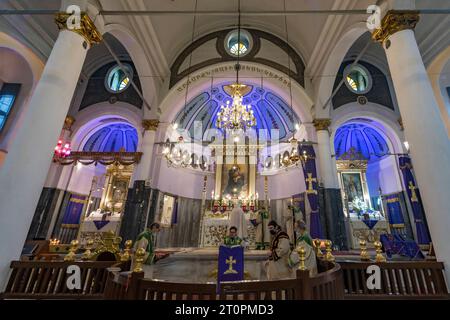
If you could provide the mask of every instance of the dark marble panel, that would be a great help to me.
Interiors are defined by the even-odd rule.
[[[27,236],[27,240],[31,240],[35,238],[45,238],[49,227],[52,216],[55,210],[55,206],[57,201],[59,192],[61,191],[54,188],[50,188],[44,187],[41,193],[29,231]]]
[[[145,181],[139,180],[134,182],[133,188],[129,189],[125,206],[124,214],[122,218],[120,230],[120,235],[123,241],[136,239],[138,234],[144,230],[146,221],[151,189],[145,186]]]
[[[341,195],[340,189],[331,189],[319,188],[319,206],[321,222],[324,229],[325,237],[333,242],[333,246],[338,246],[340,250],[348,250],[347,235],[345,224],[345,219],[343,211]]]

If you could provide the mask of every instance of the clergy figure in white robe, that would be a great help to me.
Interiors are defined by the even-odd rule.
[[[242,239],[246,239],[248,237],[247,230],[247,223],[245,219],[245,214],[243,210],[239,207],[238,206],[234,207],[230,215],[228,223],[228,228],[233,227],[233,226],[237,228],[237,236]]]
[[[274,221],[269,222],[269,227],[270,233],[274,236],[270,248],[270,253],[269,260],[265,262],[265,267],[268,280],[275,280],[291,278],[295,277],[295,269],[290,267],[289,262],[289,258],[291,251],[291,249],[289,237],[286,232],[282,231],[280,226]]]

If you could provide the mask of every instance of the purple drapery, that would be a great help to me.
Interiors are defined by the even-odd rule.
[[[387,205],[387,214],[390,225],[396,227],[404,227],[405,223],[402,212],[400,202],[399,194],[394,194],[386,196],[385,197]]]
[[[429,232],[425,223],[425,217],[423,209],[422,202],[419,189],[417,187],[415,179],[412,170],[412,164],[411,159],[407,156],[399,156],[399,165],[402,172],[403,176],[404,183],[413,212],[417,233],[417,240],[419,244],[428,244],[431,242]]]
[[[86,196],[73,194],[70,197],[69,202],[67,206],[62,220],[62,224],[65,225],[78,225],[80,222],[80,218],[83,211],[84,204],[86,203]]]
[[[315,154],[314,150],[312,146],[308,146],[302,145],[299,149],[301,156],[307,154],[307,161],[302,161],[302,165],[306,186],[306,193],[311,210],[310,221],[310,234],[312,238],[316,238],[323,239],[323,235],[322,228],[320,220],[318,198],[318,186],[317,173],[315,159]]]
[[[176,197],[174,201],[174,205],[172,211],[172,218],[171,225],[173,225],[177,223],[178,205],[178,197]]]

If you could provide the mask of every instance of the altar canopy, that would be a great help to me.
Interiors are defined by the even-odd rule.
[[[318,193],[318,185],[316,165],[315,156],[315,152],[312,146],[304,145],[299,146],[301,156],[306,153],[307,157],[306,161],[302,162],[302,166],[305,179],[306,187],[306,193],[310,206],[311,210],[310,221],[310,233],[313,238],[317,238],[322,239],[323,237],[322,225],[321,225],[319,212]]]
[[[417,239],[419,244],[430,244],[431,241],[428,229],[426,224],[420,192],[417,186],[412,170],[412,164],[411,159],[407,156],[399,156],[399,165],[403,175],[403,180],[413,212],[415,225],[416,225]]]

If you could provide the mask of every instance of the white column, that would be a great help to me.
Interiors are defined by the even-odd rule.
[[[136,166],[133,176],[133,181],[140,180],[149,180],[151,176],[151,168],[153,157],[154,147],[156,132],[159,122],[158,120],[153,119],[151,120],[143,120],[144,133],[142,137],[141,150],[139,150],[143,153],[140,162]]]
[[[450,194],[450,144],[430,82],[415,39],[414,32],[410,29],[397,32],[388,30],[390,25],[383,25],[383,31],[388,34],[385,38],[377,39],[383,42],[405,130],[405,135],[409,144],[415,172],[420,189],[433,242],[436,251],[437,259],[444,262],[448,282],[450,279],[450,252],[448,227],[450,226],[449,201]],[[406,17],[400,13],[393,14],[399,16],[396,21],[401,22],[407,21],[411,24],[405,27],[414,27],[414,19],[401,19]],[[397,17],[391,13],[391,20]]]
[[[36,206],[50,166],[53,153],[65,117],[68,111],[70,104],[89,46],[84,37],[72,31],[63,30],[59,34],[38,84],[29,103],[29,109],[25,114],[23,120],[0,172],[0,244],[0,291],[3,290],[9,271],[10,262],[19,258]]]
[[[319,166],[320,177],[322,181],[325,188],[333,188],[338,189],[339,187],[337,181],[337,173],[336,169],[335,160],[332,156],[331,146],[330,141],[330,135],[328,129],[331,123],[330,119],[317,119],[313,121],[316,128],[317,136],[317,154]]]

